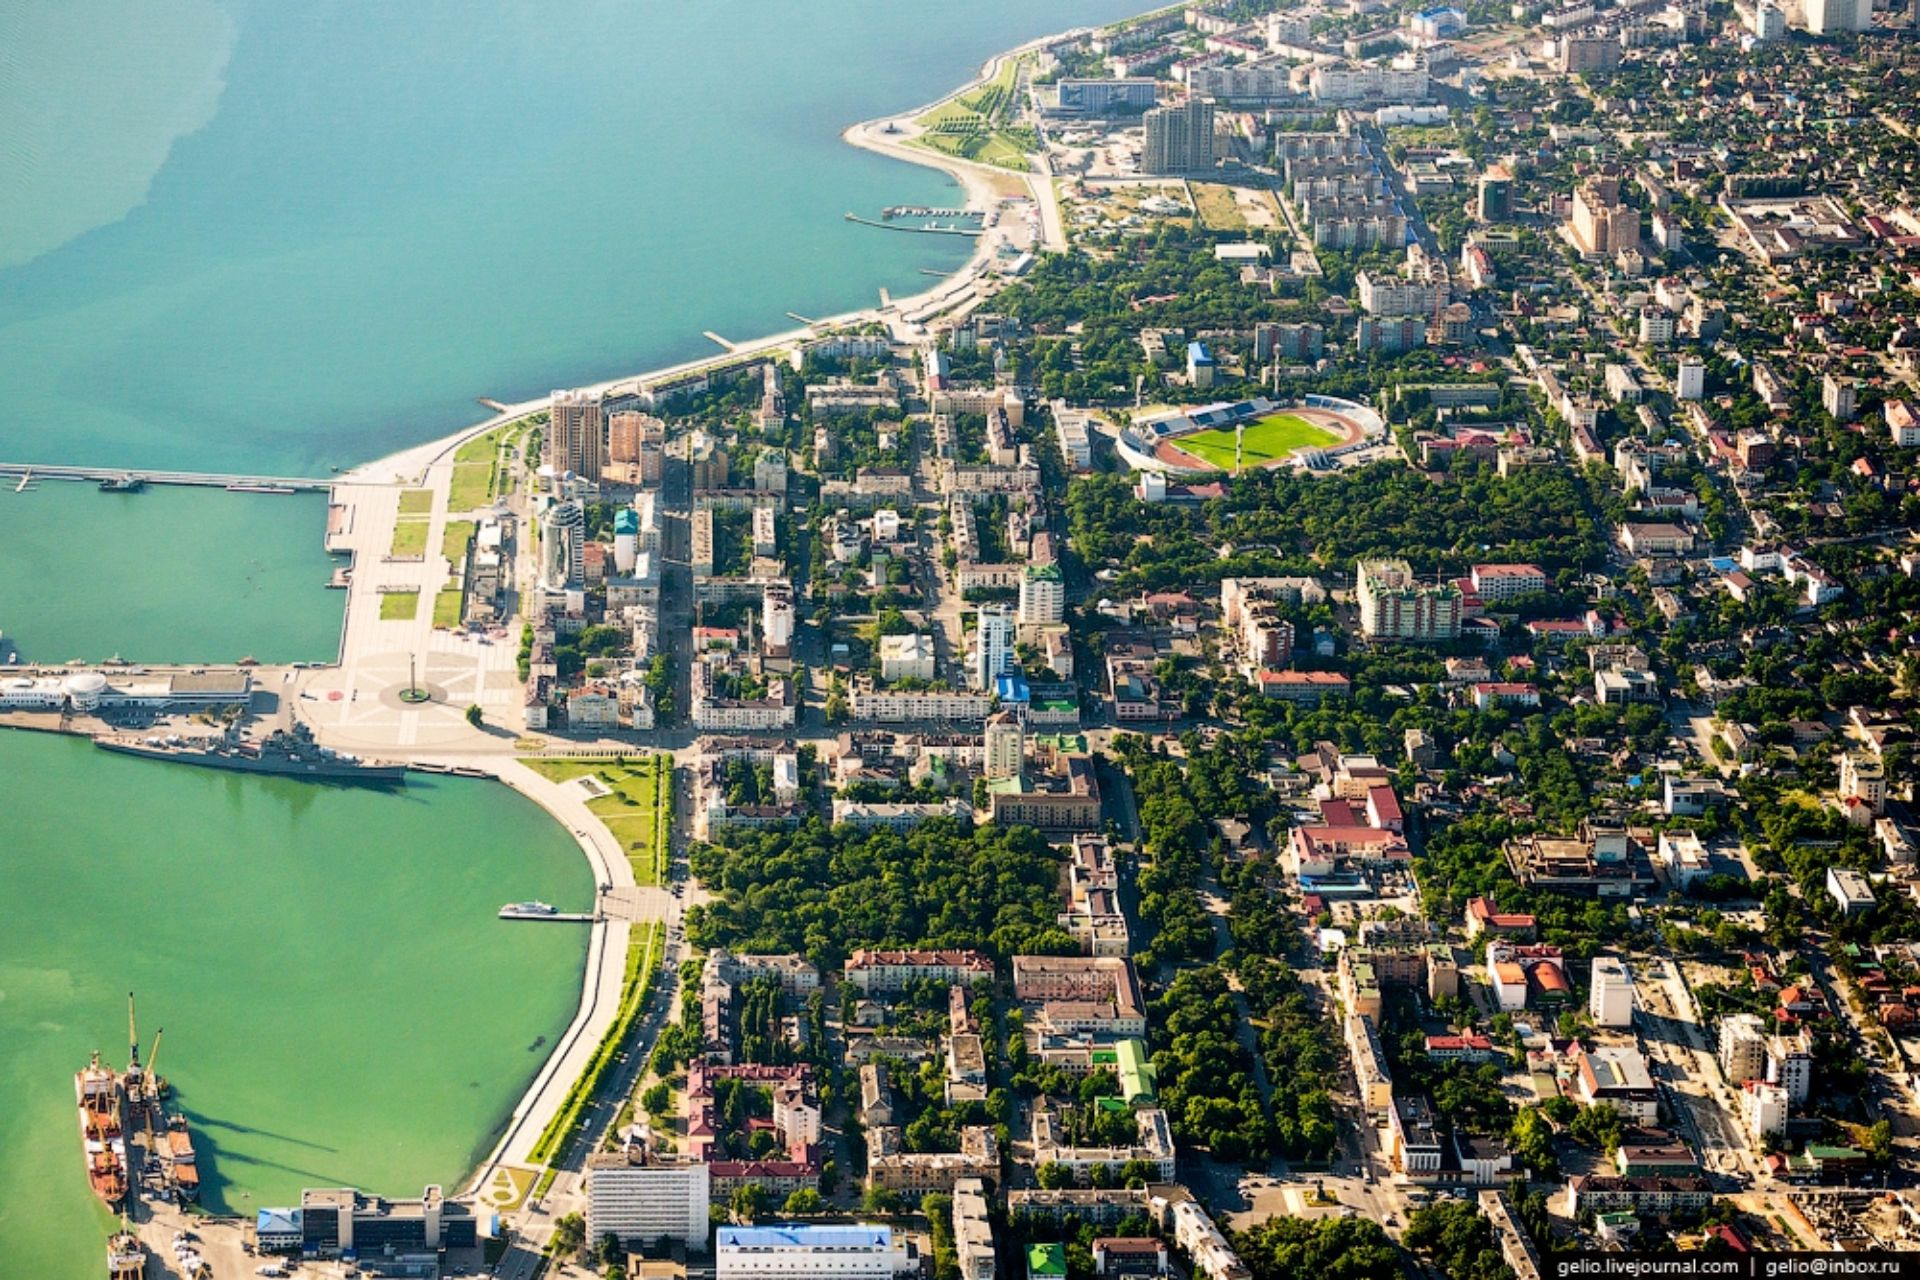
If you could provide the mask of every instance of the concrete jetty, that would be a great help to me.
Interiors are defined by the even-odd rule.
[[[298,492],[315,492],[328,490],[336,481],[332,479],[190,472],[119,467],[64,466],[0,462],[0,477],[39,480],[90,481],[94,482],[135,480],[150,485],[168,485],[251,490],[288,490]]]

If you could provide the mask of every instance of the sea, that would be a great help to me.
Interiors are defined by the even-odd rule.
[[[941,96],[995,51],[1044,33],[1126,16],[1138,0],[982,0],[963,6],[876,0],[499,0],[495,1],[21,0],[0,10],[0,461],[320,477],[483,418],[477,397],[515,401],[717,351],[703,331],[743,339],[924,287],[964,258],[964,242],[857,227],[841,215],[961,199],[946,176],[845,146],[845,125]],[[313,1185],[351,1183],[393,1195],[458,1180],[485,1147],[577,999],[581,939],[492,919],[499,902],[530,897],[584,904],[589,875],[560,828],[501,788],[442,780],[388,796],[105,757],[82,742],[0,733],[0,1277],[94,1275],[105,1225],[85,1190],[73,1130],[69,1076],[91,1047],[123,1062],[125,990],[168,1032],[162,1065],[205,1130],[214,1204],[242,1211]],[[341,626],[316,497],[156,489],[128,495],[43,479],[0,486],[0,640],[31,660],[328,660]]]

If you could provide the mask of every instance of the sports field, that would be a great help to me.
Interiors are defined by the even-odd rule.
[[[1241,455],[1243,467],[1258,468],[1282,460],[1303,447],[1328,446],[1343,442],[1344,432],[1314,422],[1296,413],[1283,411],[1257,419],[1245,427]],[[1233,471],[1236,451],[1235,431],[1215,429],[1180,437],[1170,443],[1203,463],[1225,471]]]

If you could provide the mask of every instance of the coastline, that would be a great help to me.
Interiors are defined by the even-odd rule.
[[[1051,175],[996,168],[895,141],[882,131],[889,124],[902,125],[991,81],[1005,61],[1061,39],[1077,28],[1035,39],[991,56],[970,80],[928,103],[847,126],[839,136],[847,145],[945,173],[962,189],[964,209],[985,213],[1000,202],[1006,184],[1022,185],[1038,206],[1052,203]],[[813,319],[812,323],[732,344],[726,352],[605,379],[576,388],[590,393],[617,394],[647,384],[759,356],[836,329],[870,323],[892,324],[937,304],[952,303],[986,274],[997,240],[983,234],[966,261],[951,274],[916,294],[888,298],[884,304]],[[356,465],[340,474],[340,483],[412,483],[468,440],[548,408],[549,396],[503,405],[493,416],[448,434]]]
[[[592,925],[584,958],[580,1001],[571,1020],[493,1132],[489,1151],[459,1184],[466,1192],[476,1192],[501,1165],[527,1164],[526,1153],[614,1022],[631,931],[640,920],[606,919]],[[990,231],[977,238],[969,256],[958,268],[911,295],[896,298],[880,287],[877,305],[849,310],[743,342],[728,343],[725,351],[661,367],[610,377],[581,389],[608,394],[768,355],[832,331],[870,324],[884,325],[897,342],[925,338],[927,321],[971,309],[998,287],[991,265],[1007,237]],[[930,103],[847,126],[839,136],[847,145],[944,173],[960,188],[963,208],[988,215],[1008,199],[1031,199],[1037,210],[1034,248],[1053,247],[1045,239],[1052,196],[1052,176],[1042,168],[1019,173],[912,146],[884,131],[890,126],[908,130],[919,116],[990,81],[1013,59],[1062,37],[1053,33],[995,54],[970,79]],[[533,802],[572,833],[598,882],[622,891],[637,889],[631,868],[610,833],[577,794],[540,776],[511,751],[491,755],[441,751],[422,743],[391,748],[393,757],[411,764],[452,763],[481,770]],[[513,404],[488,403],[499,410],[481,421],[339,471],[329,489],[329,501],[339,503],[355,485],[395,490],[425,482],[431,469],[450,463],[452,455],[465,442],[549,408],[547,395]],[[680,916],[680,904],[660,889],[661,900],[653,917],[664,931]],[[343,612],[334,666],[345,664],[353,611],[351,596]],[[0,726],[71,734],[70,728],[0,721]],[[443,494],[434,520],[446,520]]]
[[[474,1193],[502,1166],[517,1164],[532,1136],[539,1133],[589,1055],[612,1024],[619,987],[617,970],[609,981],[607,965],[624,966],[630,924],[604,922],[593,927],[584,969],[580,1009],[509,1115],[490,1153],[460,1185]],[[991,80],[1005,61],[1060,38],[1062,33],[1042,37],[988,58],[974,78],[929,104],[848,126],[840,136],[849,145],[944,172],[962,188],[966,209],[986,213],[1002,200],[1002,183],[1021,182],[1037,206],[1052,203],[1051,177],[1041,173],[1044,192],[1034,190],[1034,174],[1001,170],[888,140],[880,131],[887,125],[916,117]],[[894,327],[889,314],[907,315],[972,292],[991,262],[997,238],[982,235],[963,266],[928,289],[904,299],[889,299],[885,305],[821,318],[808,325],[733,345],[726,353],[605,380],[584,389],[604,394],[774,351],[834,329],[877,321]],[[504,406],[494,416],[449,435],[355,467],[341,476],[342,482],[380,483],[385,475],[415,479],[449,458],[464,442],[548,408],[548,398]],[[553,805],[559,789],[510,756],[501,768],[483,764],[496,779],[534,801],[561,823],[569,821]],[[579,804],[585,834],[577,837],[599,877],[612,866],[615,886],[631,886],[634,880],[624,858],[606,858],[599,837],[609,834],[584,804]],[[679,902],[669,897],[669,927]],[[581,1060],[570,1074],[560,1068],[577,1058]]]

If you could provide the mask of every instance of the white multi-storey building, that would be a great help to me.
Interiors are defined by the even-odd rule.
[[[686,1243],[691,1250],[704,1250],[709,1228],[710,1168],[703,1162],[650,1162],[636,1147],[627,1152],[597,1153],[589,1157],[586,1173],[586,1227],[588,1239],[598,1240],[610,1233],[625,1242],[656,1240],[663,1236]]]
[[[1590,1013],[1597,1026],[1612,1028],[1631,1027],[1635,996],[1633,981],[1624,964],[1618,958],[1602,956],[1594,958],[1591,970]]]
[[[1065,606],[1064,578],[1056,564],[1027,565],[1023,571],[1019,591],[1017,621],[1023,625],[1048,625],[1063,622]]]
[[[1015,666],[1015,617],[1004,605],[988,605],[978,609],[974,647],[972,673],[975,688],[991,692],[998,677]]]

